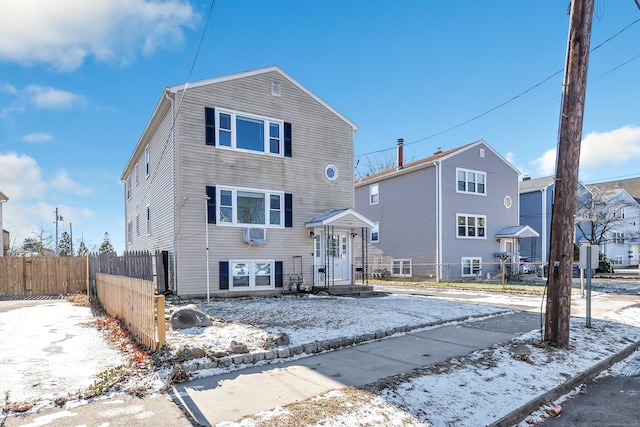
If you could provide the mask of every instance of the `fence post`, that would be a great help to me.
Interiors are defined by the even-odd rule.
[[[155,295],[155,314],[157,326],[157,347],[158,349],[165,345],[166,343],[165,318],[165,299],[164,295]]]

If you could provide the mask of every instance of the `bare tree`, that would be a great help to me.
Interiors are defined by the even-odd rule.
[[[577,228],[580,234],[579,238],[583,238],[589,241],[590,245],[599,245],[607,239],[607,235],[624,219],[625,209],[634,205],[630,200],[620,197],[621,193],[619,190],[602,190],[596,186],[592,186],[588,191],[584,190],[578,194],[575,222]]]
[[[355,167],[355,179],[361,179],[367,176],[374,175],[387,170],[394,169],[397,165],[396,156],[388,153],[383,156],[366,157],[362,163],[360,159]]]

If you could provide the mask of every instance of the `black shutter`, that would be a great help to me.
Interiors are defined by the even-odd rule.
[[[206,145],[215,145],[216,141],[215,136],[216,136],[215,127],[215,109],[205,107],[205,121]]]
[[[284,156],[288,157],[292,157],[292,132],[291,123],[285,122],[284,125]]]
[[[229,262],[220,261],[219,264],[219,289],[224,290],[228,290],[229,288]]]
[[[285,193],[285,212],[284,210],[285,218],[285,227],[292,227],[293,225],[293,212],[292,194],[290,193]]]
[[[206,194],[209,198],[207,201],[207,222],[211,224],[216,224],[216,186],[206,186]]]
[[[278,288],[282,288],[283,286],[283,262],[281,261],[275,261],[275,287]]]

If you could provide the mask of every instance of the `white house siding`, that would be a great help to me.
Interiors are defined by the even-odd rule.
[[[640,207],[637,201],[628,194],[625,190],[621,190],[607,201],[607,205],[624,210],[624,218],[619,219],[614,222],[611,228],[605,235],[607,242],[605,246],[606,250],[605,256],[614,262],[614,266],[626,266],[638,264],[638,260],[634,256],[634,254],[630,240],[638,237],[640,226]],[[621,233],[624,237],[623,241],[614,239],[614,233]]]
[[[243,227],[231,227],[209,224],[209,241],[210,289],[212,295],[229,294],[219,290],[219,262],[234,259],[266,259],[282,261],[285,276],[293,271],[293,256],[302,256],[305,281],[311,282],[313,266],[313,244],[304,225],[307,221],[327,211],[353,206],[353,129],[350,125],[277,72],[271,72],[189,89],[184,97],[180,91],[174,96],[182,102],[177,122],[178,159],[177,163],[178,273],[177,291],[181,295],[203,295],[206,291],[205,211],[204,195],[206,186],[228,185],[280,191],[293,194],[293,228],[267,228],[267,243],[263,246],[249,246],[242,241]],[[280,119],[292,124],[292,157],[275,157],[266,155],[233,151],[205,144],[205,107],[220,107]],[[329,163],[338,167],[339,177],[333,182],[325,178],[325,168]],[[281,97],[271,96],[271,81],[281,83]]]
[[[356,185],[355,194],[355,209],[374,222],[379,222],[379,243],[370,243],[369,264],[375,263],[374,257],[383,256],[392,259],[411,259],[413,277],[433,277],[436,273],[437,214],[436,187],[436,166],[430,166],[422,169],[413,169],[407,173],[399,173],[387,178],[367,180]],[[374,205],[369,204],[369,187],[374,183],[378,183],[379,195],[379,203]],[[390,263],[386,268],[391,271]]]
[[[497,155],[486,144],[482,143],[460,151],[442,161],[442,246],[443,280],[461,275],[461,257],[482,257],[482,275],[499,270],[499,260],[494,254],[500,250],[500,245],[495,236],[503,228],[519,224],[518,199],[519,195],[518,180],[518,172]],[[457,193],[457,168],[486,172],[486,195]],[[457,238],[457,213],[475,215],[486,215],[485,239]],[[510,209],[504,206],[504,197],[509,195],[512,203]],[[480,150],[484,150],[484,157],[480,156]]]
[[[131,220],[133,229],[132,236],[132,242],[128,243],[125,223],[125,232],[126,250],[164,250],[171,251],[173,239],[174,194],[173,189],[173,154],[171,132],[172,122],[170,105],[167,110],[161,113],[161,118],[156,128],[142,140],[142,149],[137,153],[133,164],[137,163],[138,183],[136,187],[134,174],[136,169],[133,165],[123,176],[125,180],[125,200],[126,198],[126,179],[131,175],[131,199],[125,203],[125,213],[126,223]],[[145,164],[145,146],[149,147],[150,163],[149,177],[146,177]],[[146,209],[148,204],[151,211],[151,233],[147,236],[147,224]],[[139,217],[140,228],[138,235],[136,231],[136,213]]]

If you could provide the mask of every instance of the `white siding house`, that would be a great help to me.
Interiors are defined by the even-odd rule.
[[[306,287],[353,282],[353,232],[373,224],[353,209],[353,136],[357,126],[276,66],[164,88],[156,107],[121,176],[124,186],[127,250],[166,250],[169,261],[169,290],[181,296],[233,296],[277,293],[292,288],[294,283],[304,283]]]

